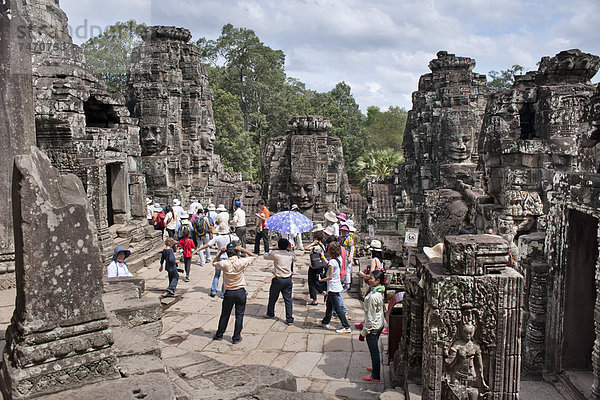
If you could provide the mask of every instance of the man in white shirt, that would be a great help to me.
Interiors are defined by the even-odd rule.
[[[173,202],[173,208],[172,206],[173,211],[177,214],[180,219],[182,214],[182,213],[186,211],[184,209],[181,205],[181,203],[179,199],[174,199]]]
[[[229,230],[229,226],[221,224],[216,226],[216,231],[217,235],[212,238],[209,242],[196,249],[194,253],[201,251],[211,246],[215,246],[216,245],[218,249],[226,248],[229,243],[233,242],[237,242],[239,239],[235,234],[231,234]],[[210,296],[215,297],[218,289],[218,285],[222,270],[215,268],[215,273],[213,278],[213,282],[211,286]],[[225,291],[225,283],[223,279],[221,294],[222,296]],[[223,254],[221,257],[221,260],[227,259],[227,254]]]
[[[246,223],[246,215],[245,211],[241,207],[241,201],[235,201],[234,206],[235,210],[233,214],[233,219],[231,223],[233,225],[236,235],[240,240],[241,247],[246,248],[246,234],[247,230]]]
[[[189,214],[192,216],[197,213],[198,209],[200,209],[202,206],[198,201],[196,197],[195,196],[191,196],[190,199],[191,205],[190,203],[189,210]]]
[[[293,287],[291,266],[296,259],[296,255],[290,251],[290,242],[283,238],[278,240],[278,250],[264,254],[264,259],[274,261],[274,276],[272,280],[269,292],[269,299],[265,318],[275,318],[274,308],[281,292],[286,310],[286,325],[292,325],[294,321],[293,315],[292,298],[292,289]]]

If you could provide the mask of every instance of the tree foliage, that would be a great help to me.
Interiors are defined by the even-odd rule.
[[[221,156],[221,160],[227,172],[241,172],[243,179],[256,181],[258,177],[258,163],[256,147],[254,140],[251,134],[243,129],[243,119],[237,98],[233,95],[221,89],[216,89],[214,93],[213,108],[215,111],[215,122],[217,133],[217,138],[215,144],[215,152]]]
[[[127,78],[127,68],[130,62],[131,50],[142,42],[140,35],[142,29],[147,27],[145,24],[137,24],[135,20],[130,20],[125,22],[117,22],[113,25],[109,27],[100,35],[90,39],[81,45],[85,56],[86,62],[91,65],[98,74],[106,81],[109,92],[119,92],[123,90],[126,84]]]
[[[510,68],[505,70],[497,71],[493,70],[489,71],[488,76],[489,79],[487,83],[488,88],[493,91],[498,91],[508,89],[511,87],[514,82],[514,76],[520,74],[525,70],[522,66],[515,64]]]
[[[205,58],[211,65],[209,76],[213,88],[223,90],[237,97],[242,115],[244,131],[251,132],[256,139],[259,151],[261,165],[264,165],[264,152],[268,138],[285,132],[288,120],[295,114],[306,112],[308,104],[303,98],[306,90],[303,83],[287,77],[284,70],[285,54],[280,50],[274,50],[264,44],[252,30],[244,28],[236,28],[229,24],[222,27],[221,35],[216,40],[199,39],[196,43]],[[222,111],[215,109],[215,115]]]
[[[353,169],[355,174],[363,185],[367,178],[373,178],[380,179],[393,175],[395,167],[404,161],[403,154],[391,148],[387,148],[385,149],[379,149],[371,150],[365,154],[359,157]]]
[[[355,176],[351,167],[357,162],[358,158],[362,155],[370,148],[369,137],[364,124],[364,116],[351,93],[351,87],[344,82],[340,82],[331,91],[324,93],[318,93],[311,99],[312,107],[312,113],[319,114],[329,118],[332,124],[331,135],[339,137],[342,141],[344,153],[345,163],[349,173],[349,177],[351,181],[355,181],[357,177]]]
[[[365,123],[369,134],[370,141],[375,149],[381,149],[390,148],[402,153],[402,141],[408,113],[404,108],[394,106],[390,106],[387,111],[383,112],[377,107],[371,105],[367,110],[367,115]]]

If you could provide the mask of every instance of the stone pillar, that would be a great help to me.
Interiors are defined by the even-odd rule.
[[[11,210],[11,196],[10,187],[7,183],[11,181],[13,160],[14,155],[28,153],[30,146],[35,145],[35,131],[31,69],[31,57],[29,50],[30,41],[27,25],[21,17],[18,1],[10,0],[0,2],[0,139],[3,144],[2,156],[0,158],[0,182],[4,183],[0,188],[0,204],[3,204],[5,210]],[[6,216],[0,219],[0,290],[14,285],[14,257],[13,226],[12,219]]]
[[[102,299],[102,267],[94,216],[81,182],[74,174],[61,175],[41,151],[32,146],[31,155],[16,156],[13,180],[13,206],[16,277],[17,287],[16,308],[6,334],[6,344],[3,355],[0,385],[6,399],[32,398],[118,376],[115,357],[111,348],[113,341]]]
[[[459,236],[447,236],[445,240],[443,263],[416,258],[425,296],[423,338],[423,398],[430,400],[443,400],[485,395],[491,398],[518,399],[521,361],[521,302],[523,287],[523,277],[515,270],[507,267],[509,247],[505,240],[498,236],[490,235],[463,235]]]

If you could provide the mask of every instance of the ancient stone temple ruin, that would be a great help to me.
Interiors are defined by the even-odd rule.
[[[128,105],[133,115],[139,119],[142,156],[141,167],[146,178],[148,192],[157,202],[168,203],[174,198],[187,200],[193,194],[205,205],[210,202],[227,204],[230,208],[235,199],[241,200],[247,205],[255,205],[258,199],[258,189],[248,182],[242,182],[241,174],[229,174],[225,172],[218,156],[213,153],[216,134],[212,108],[213,93],[208,81],[207,73],[198,48],[187,42],[192,38],[188,29],[162,26],[154,26],[146,29],[142,34],[144,42],[132,51],[132,63],[129,70]]]
[[[266,154],[267,166],[264,179],[263,196],[269,200],[269,207],[275,210],[288,210],[292,204],[297,204],[303,213],[310,218],[320,219],[327,210],[337,210],[342,206],[347,204],[350,190],[344,163],[342,144],[339,138],[330,136],[326,133],[331,127],[331,122],[326,117],[310,115],[291,118],[285,135],[271,139],[267,145]]]
[[[452,124],[439,123],[428,138],[423,134],[430,125],[421,122],[436,118],[420,111],[446,103],[433,95],[422,97],[416,92],[405,136],[406,163],[399,166],[395,178],[399,227],[420,227],[423,233],[423,244],[429,246],[444,241],[444,261],[420,256],[416,259],[417,276],[406,278],[405,316],[408,332],[398,375],[423,383],[424,398],[462,398],[476,388],[478,396],[488,386],[492,392],[515,398],[519,387],[494,388],[492,383],[516,381],[520,369],[514,363],[515,357],[522,357],[522,370],[528,374],[551,372],[572,392],[595,398],[600,394],[600,365],[594,349],[599,337],[596,300],[599,296],[596,279],[598,268],[599,207],[597,203],[598,123],[598,89],[589,83],[600,66],[600,58],[577,50],[569,50],[541,60],[538,71],[515,77],[513,88],[491,94],[486,103],[474,101],[486,92],[476,84],[463,86],[464,100],[458,99],[449,110],[472,105],[471,115],[464,125],[472,144],[463,152],[433,140]],[[452,372],[450,366],[441,367],[454,347],[452,342],[473,340],[481,353],[483,377],[476,376],[479,385],[458,394],[451,388]],[[509,338],[510,349],[491,344],[479,327],[489,322],[468,323],[466,330],[458,323],[478,312],[480,316],[491,315],[478,297],[481,289],[490,303],[497,301],[495,308],[511,318],[495,326],[496,333]],[[488,271],[479,267],[467,274],[451,264],[453,253],[462,254],[460,262],[477,266],[496,263],[498,256],[509,257]],[[508,362],[512,366],[499,375],[489,361]],[[482,233],[487,226],[498,235],[447,236],[451,233]],[[450,288],[468,283],[472,274],[478,277],[453,296]],[[439,155],[442,149],[454,154],[447,165]],[[486,275],[496,282],[491,290],[483,289]],[[489,239],[502,237],[506,242],[495,249]],[[523,313],[523,329],[517,327],[521,308]],[[445,74],[449,81],[456,82],[452,71]],[[441,331],[443,345],[437,344],[437,336]],[[455,311],[444,316],[445,306]],[[450,57],[441,51],[437,58]],[[458,153],[470,155],[458,160]],[[453,137],[464,130],[456,128]],[[509,285],[500,290],[497,283]],[[449,297],[456,303],[447,306]],[[525,300],[519,305],[520,292]],[[473,83],[481,79],[475,73]],[[504,354],[492,354],[500,349]]]
[[[428,65],[432,72],[420,77],[418,91],[413,93],[413,108],[409,110],[403,145],[406,162],[400,166],[394,180],[398,214],[398,228],[401,234],[405,227],[417,227],[422,229],[421,239],[424,243],[441,242],[446,234],[456,234],[464,225],[467,209],[456,186],[462,184],[474,185],[479,179],[475,169],[478,161],[477,141],[486,104],[487,89],[485,76],[472,72],[476,62],[470,58],[456,56],[441,50]]]
[[[53,164],[63,172],[73,173],[81,179],[88,197],[92,203],[103,254],[111,253],[112,241],[108,227],[114,224],[123,224],[135,218],[146,218],[144,177],[138,171],[140,151],[137,121],[129,115],[123,95],[108,93],[105,82],[97,76],[89,65],[84,62],[83,51],[79,46],[73,44],[67,28],[67,17],[59,7],[57,0],[41,0],[24,3],[23,11],[27,24],[21,28],[31,31],[35,112],[35,136],[37,145],[49,156]]]
[[[504,239],[493,235],[446,236],[443,257],[430,259],[423,255],[417,258],[417,272],[415,277],[407,280],[407,289],[404,301],[404,317],[406,333],[403,337],[402,352],[397,352],[394,375],[422,382],[423,399],[466,399],[491,398],[518,399],[521,352],[521,302],[523,286],[523,276],[507,265],[509,257],[509,245]]]

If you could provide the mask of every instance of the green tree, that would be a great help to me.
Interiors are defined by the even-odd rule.
[[[369,134],[370,141],[375,149],[381,149],[390,148],[400,152],[402,151],[402,140],[407,118],[407,111],[402,108],[393,106],[389,107],[387,111],[383,112],[377,107],[371,105],[367,110],[367,115],[365,123]]]
[[[106,81],[109,92],[119,92],[123,90],[126,84],[127,76],[127,68],[130,62],[131,50],[142,42],[140,35],[142,29],[147,27],[145,24],[137,24],[135,20],[130,20],[126,22],[117,22],[113,25],[109,27],[100,35],[90,39],[81,45],[85,56],[86,62],[92,66],[96,72]]]
[[[241,172],[243,179],[257,182],[258,178],[257,152],[254,140],[251,134],[243,129],[243,119],[237,98],[233,95],[221,89],[216,89],[214,93],[213,103],[213,107],[215,119],[216,131],[215,152],[220,155],[225,169],[229,172]]]
[[[271,137],[285,133],[287,123],[292,116],[306,113],[311,105],[306,96],[308,92],[303,83],[295,79],[286,77],[284,68],[285,56],[281,50],[274,50],[264,44],[251,29],[235,28],[230,23],[222,27],[221,35],[216,40],[199,39],[196,43],[209,65],[209,80],[214,89],[221,89],[237,97],[242,116],[244,131],[251,132],[258,146],[260,165],[264,166],[265,161],[264,157],[267,140]],[[215,116],[220,112],[216,109]]]
[[[342,141],[346,166],[349,172],[349,177],[351,181],[356,181],[357,177],[353,172],[352,166],[356,163],[358,158],[371,148],[369,141],[369,136],[364,123],[365,118],[351,93],[351,87],[344,82],[340,82],[330,92],[315,94],[311,101],[313,105],[312,112],[328,117],[332,124],[331,135],[339,137]]]
[[[520,74],[525,70],[522,66],[515,64],[510,68],[505,70],[497,71],[493,70],[489,71],[488,75],[488,79],[487,85],[490,90],[495,91],[505,90],[510,88],[514,82],[514,76]]]
[[[387,148],[385,149],[379,149],[371,150],[358,158],[354,168],[354,173],[358,178],[361,184],[364,184],[367,178],[373,178],[380,179],[393,175],[395,167],[404,161],[403,154],[391,148]]]

